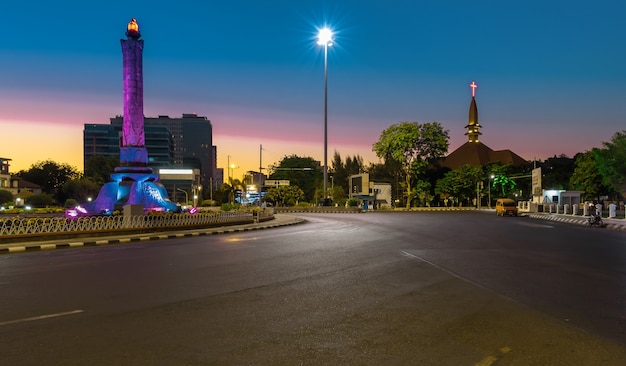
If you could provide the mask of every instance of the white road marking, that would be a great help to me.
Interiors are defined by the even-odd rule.
[[[531,227],[542,228],[549,228],[551,229],[555,227],[551,225],[540,224],[536,224],[523,222],[519,222],[519,225]]]
[[[27,318],[12,320],[10,321],[0,322],[0,326],[18,323],[24,322],[31,321],[41,320],[50,318],[63,316],[72,315],[84,312],[83,310],[75,310],[71,311],[65,312],[60,313],[50,314]]]
[[[404,250],[400,250],[401,254],[405,256],[416,258],[421,260],[423,259],[418,256],[411,253],[409,253]]]

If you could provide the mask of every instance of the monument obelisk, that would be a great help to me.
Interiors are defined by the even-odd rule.
[[[139,25],[134,17],[128,24],[126,35],[127,39],[122,39],[121,42],[123,57],[123,127],[120,150],[120,159],[121,169],[115,171],[146,171],[151,169],[147,168],[148,158],[147,150],[145,146],[144,125],[143,100],[143,81],[142,58],[144,41],[140,39],[141,35],[139,31]],[[131,169],[123,169],[128,166]]]
[[[140,206],[144,209],[178,211],[179,207],[169,200],[165,187],[158,182],[159,178],[148,165],[148,154],[145,144],[143,101],[143,79],[142,58],[144,42],[140,38],[139,25],[134,17],[128,24],[126,33],[127,39],[121,39],[123,58],[123,106],[124,110],[120,154],[120,166],[115,169],[115,173],[111,175],[112,179],[118,182],[118,191],[117,196],[122,198],[124,206],[129,205]]]
[[[124,110],[122,131],[120,145],[120,166],[115,168],[115,172],[110,176],[113,181],[107,183],[102,187],[98,196],[93,202],[86,204],[79,214],[77,210],[70,210],[67,217],[75,217],[81,215],[93,215],[112,214],[114,210],[124,208],[125,214],[127,210],[132,215],[142,215],[146,210],[155,211],[180,211],[180,206],[169,200],[166,188],[158,180],[159,178],[148,165],[148,152],[145,145],[145,140],[143,106],[143,75],[142,64],[143,42],[136,19],[132,18],[127,27],[127,40],[121,39],[123,58],[123,106]]]

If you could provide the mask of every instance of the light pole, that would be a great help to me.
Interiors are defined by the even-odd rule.
[[[193,188],[193,207],[197,207],[198,201],[202,188],[203,187],[199,185],[195,185]]]
[[[188,195],[187,191],[183,190],[179,188],[177,188],[175,189],[184,193],[186,198],[185,202],[185,206],[187,205],[189,201],[188,196]]]
[[[330,196],[334,201],[334,179],[332,175],[328,177],[331,179],[331,187],[330,192]]]
[[[228,155],[227,158],[227,167],[228,171],[227,172],[228,176],[228,180],[229,184],[233,184],[231,182],[231,172],[230,155]]]
[[[233,177],[234,173],[234,169],[238,168],[239,167],[234,164],[230,164],[229,169],[230,169],[229,174],[230,183],[231,185],[234,183],[232,183],[234,179]]]
[[[488,193],[489,191],[488,198],[489,196],[489,201],[488,206],[490,210],[491,208],[491,183],[492,181],[495,177],[496,176],[492,174],[491,176],[490,174],[489,185],[488,189],[489,187]]]
[[[333,32],[329,28],[323,27],[325,28],[320,29],[318,35],[318,40],[317,45],[324,45],[324,172],[324,180],[323,193],[327,196],[328,177],[327,156],[327,78],[328,64],[327,59],[328,51],[328,47],[333,45]],[[325,198],[325,204],[326,202],[326,196]]]

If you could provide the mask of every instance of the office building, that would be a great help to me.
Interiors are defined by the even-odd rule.
[[[218,188],[222,181],[217,177],[216,148],[212,143],[212,126],[210,121],[205,117],[194,114],[183,114],[181,118],[173,118],[163,115],[156,117],[144,117],[145,142],[148,153],[148,165],[157,172],[159,168],[200,169],[200,184],[207,188],[211,185]],[[85,124],[84,139],[84,149],[85,163],[91,157],[97,155],[119,155],[119,140],[123,123],[123,116],[117,116],[110,119],[110,125],[92,124]]]

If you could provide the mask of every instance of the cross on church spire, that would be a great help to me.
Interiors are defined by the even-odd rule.
[[[470,85],[470,86],[472,89],[472,97],[475,97],[475,90],[477,87],[477,83],[476,85],[475,81],[471,81],[473,82]]]

